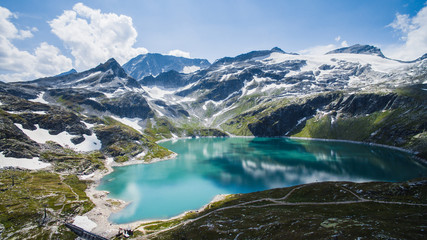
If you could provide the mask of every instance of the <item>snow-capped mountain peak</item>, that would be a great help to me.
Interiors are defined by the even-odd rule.
[[[204,69],[210,66],[209,60],[203,59],[193,59],[160,54],[156,53],[148,53],[139,55],[123,65],[124,70],[131,76],[136,79],[140,80],[147,76],[156,76],[164,72],[173,71],[185,73],[190,73],[202,69]]]
[[[337,49],[330,51],[327,53],[326,54],[346,53],[357,54],[362,54],[373,55],[385,58],[385,57],[379,48],[375,47],[376,46],[366,45],[357,44],[350,46]]]
[[[295,53],[287,53],[281,49],[277,47],[275,47],[270,50],[260,50],[252,51],[247,53],[241,54],[235,57],[225,57],[217,60],[212,64],[215,65],[222,65],[236,62],[240,62],[244,61],[251,60],[262,57],[267,56],[273,53],[290,54],[295,55]]]
[[[30,82],[32,84],[38,86],[56,88],[84,88],[88,90],[101,91],[101,92],[112,93],[120,89],[127,90],[134,88],[140,88],[139,83],[134,79],[126,74],[124,70],[113,57],[104,63],[100,64],[96,67],[83,72],[76,73],[52,77],[38,79]]]
[[[125,71],[120,65],[114,58],[111,58],[104,63],[99,64],[93,71],[98,71],[105,72],[109,70],[112,70],[115,76],[122,78],[124,78],[128,77],[128,76]]]
[[[77,73],[77,72],[74,68],[70,70],[59,74],[55,76],[62,76],[70,74]]]

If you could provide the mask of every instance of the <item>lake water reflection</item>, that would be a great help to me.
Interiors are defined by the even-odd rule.
[[[350,143],[301,140],[282,138],[202,138],[192,139],[172,140],[159,144],[179,154],[176,159],[145,165],[135,165],[115,168],[114,172],[103,178],[101,184],[97,189],[110,191],[110,197],[121,199],[132,202],[129,206],[120,212],[112,215],[110,219],[116,223],[125,223],[145,219],[155,219],[171,217],[179,214],[187,210],[197,209],[206,204],[217,194],[244,193],[319,181],[371,181],[375,180],[388,181],[402,181],[420,177],[427,176],[427,166],[413,159],[411,155],[403,152],[381,147]]]

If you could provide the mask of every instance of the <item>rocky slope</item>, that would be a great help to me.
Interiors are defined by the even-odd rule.
[[[426,85],[420,85],[399,89],[390,93],[354,93],[332,92],[311,97],[288,100],[274,101],[253,108],[225,122],[221,127],[232,133],[257,136],[291,136],[315,138],[339,139],[378,143],[406,148],[418,152],[419,156],[425,158],[427,153],[425,149],[427,124],[424,120],[427,116],[427,94],[423,89]]]
[[[23,158],[38,157],[49,162],[55,159],[52,154],[56,156],[57,160],[64,159],[58,155],[68,155],[61,149],[69,149],[68,154],[74,154],[73,151],[86,152],[99,150],[105,155],[99,158],[114,157],[121,161],[137,156],[148,161],[152,158],[166,155],[171,153],[149,140],[140,132],[107,116],[103,117],[83,114],[77,110],[84,111],[78,106],[85,106],[86,102],[85,94],[93,96],[94,92],[82,90],[46,90],[51,99],[57,101],[50,104],[27,100],[10,94],[0,87],[0,114],[0,127],[2,131],[0,135],[0,150],[6,157]],[[150,112],[144,109],[149,109],[148,105],[140,95],[133,95],[129,91],[121,99],[129,100],[124,104],[120,106],[120,100],[107,101],[102,104],[96,104],[94,108],[126,116],[148,117]],[[51,142],[56,142],[60,147],[53,148]],[[141,103],[135,100],[142,98]],[[58,93],[63,93],[57,99]],[[134,145],[136,147],[128,147]]]
[[[216,127],[234,115],[233,110],[242,111],[260,103],[283,98],[290,98],[335,91],[358,92],[356,91],[375,92],[392,90],[397,87],[425,83],[426,61],[420,59],[409,63],[388,59],[381,56],[380,50],[370,46],[363,46],[359,45],[345,50],[340,50],[326,55],[316,56],[299,55],[287,53],[277,48],[270,50],[252,52],[231,58],[227,57],[216,61],[207,69],[190,74],[182,74],[175,72],[162,73],[156,77],[150,76],[141,81],[145,90],[151,97],[182,105],[190,114],[206,124]],[[158,96],[159,89],[163,90],[162,95]]]

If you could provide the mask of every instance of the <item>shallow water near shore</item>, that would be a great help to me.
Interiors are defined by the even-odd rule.
[[[160,219],[175,216],[185,211],[198,209],[212,200],[214,196],[219,194],[244,193],[289,186],[319,181],[354,181],[358,182],[373,181],[403,181],[419,177],[427,177],[427,165],[416,160],[411,154],[393,149],[383,147],[341,142],[331,142],[281,138],[200,138],[198,139],[183,139],[166,141],[158,144],[179,154],[176,159],[148,164],[134,165],[114,168],[114,172],[104,177],[97,189],[109,191],[111,197],[131,202],[126,208],[119,212],[111,215],[110,220],[118,224],[127,223],[147,219]]]

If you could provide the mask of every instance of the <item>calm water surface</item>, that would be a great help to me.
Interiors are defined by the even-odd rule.
[[[376,180],[389,181],[403,181],[418,177],[427,176],[427,166],[416,161],[409,154],[387,148],[350,143],[298,140],[283,138],[202,138],[196,139],[172,140],[159,144],[179,154],[176,159],[145,165],[135,165],[115,168],[114,172],[104,177],[98,189],[110,191],[110,197],[130,201],[130,205],[118,213],[111,215],[110,220],[116,223],[126,223],[144,219],[155,219],[172,217],[190,209],[197,209],[208,203],[216,194],[244,193],[319,181],[333,181],[342,180],[359,182]]]

